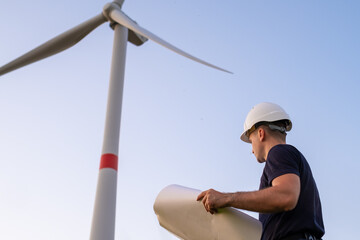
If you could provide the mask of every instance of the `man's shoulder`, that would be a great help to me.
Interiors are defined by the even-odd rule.
[[[296,174],[296,175],[300,176],[301,156],[300,152],[296,148],[291,145],[287,144],[280,144],[273,147],[270,151],[267,158],[266,163],[264,170],[264,173],[270,182],[277,177],[285,174],[292,173]]]
[[[301,154],[299,150],[293,146],[289,144],[279,144],[271,148],[271,149],[268,154],[267,160],[266,162],[271,165],[274,164],[279,164],[283,163],[287,164],[290,162],[296,163],[298,164],[301,158]]]
[[[289,153],[293,152],[294,153],[299,153],[299,150],[295,147],[293,145],[287,144],[279,144],[274,146],[270,149],[269,154],[277,154],[286,152]]]

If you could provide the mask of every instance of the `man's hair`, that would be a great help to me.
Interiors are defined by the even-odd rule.
[[[285,140],[287,134],[286,131],[286,127],[288,124],[288,120],[278,120],[280,121],[268,122],[260,122],[255,125],[257,125],[256,128],[260,127],[261,126],[266,126],[267,129],[269,129],[273,136],[277,136]]]

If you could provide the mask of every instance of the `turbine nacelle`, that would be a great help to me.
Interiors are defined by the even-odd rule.
[[[109,3],[106,4],[103,8],[103,14],[106,19],[110,22],[110,26],[114,29],[114,25],[118,24],[117,22],[113,20],[110,16],[110,12],[116,9],[116,10],[121,11],[122,4],[124,1],[122,0],[120,4],[116,1]],[[139,46],[146,42],[148,39],[145,37],[129,29],[128,36],[128,41],[137,46]],[[133,20],[129,17],[127,16],[133,23],[137,25],[137,22]]]

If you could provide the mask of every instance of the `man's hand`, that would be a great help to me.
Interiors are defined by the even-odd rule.
[[[208,190],[203,192],[198,195],[197,200],[198,201],[200,201],[201,200],[207,212],[209,212],[212,214],[216,213],[218,208],[228,207],[228,194],[223,193],[210,189]]]

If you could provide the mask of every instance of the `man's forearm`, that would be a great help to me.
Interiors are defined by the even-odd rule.
[[[226,207],[233,207],[246,210],[264,213],[270,213],[291,210],[296,207],[300,192],[300,178],[294,174],[285,174],[276,178],[272,182],[272,186],[258,191],[229,193],[222,193],[212,189],[210,189],[199,194],[197,201],[201,200],[206,210],[211,213],[216,212],[216,209]]]
[[[287,195],[280,190],[275,187],[272,187],[258,191],[246,192],[226,193],[226,206],[233,207],[246,210],[257,212],[266,213],[270,213],[283,211],[287,211],[293,209],[289,205],[289,200]]]

